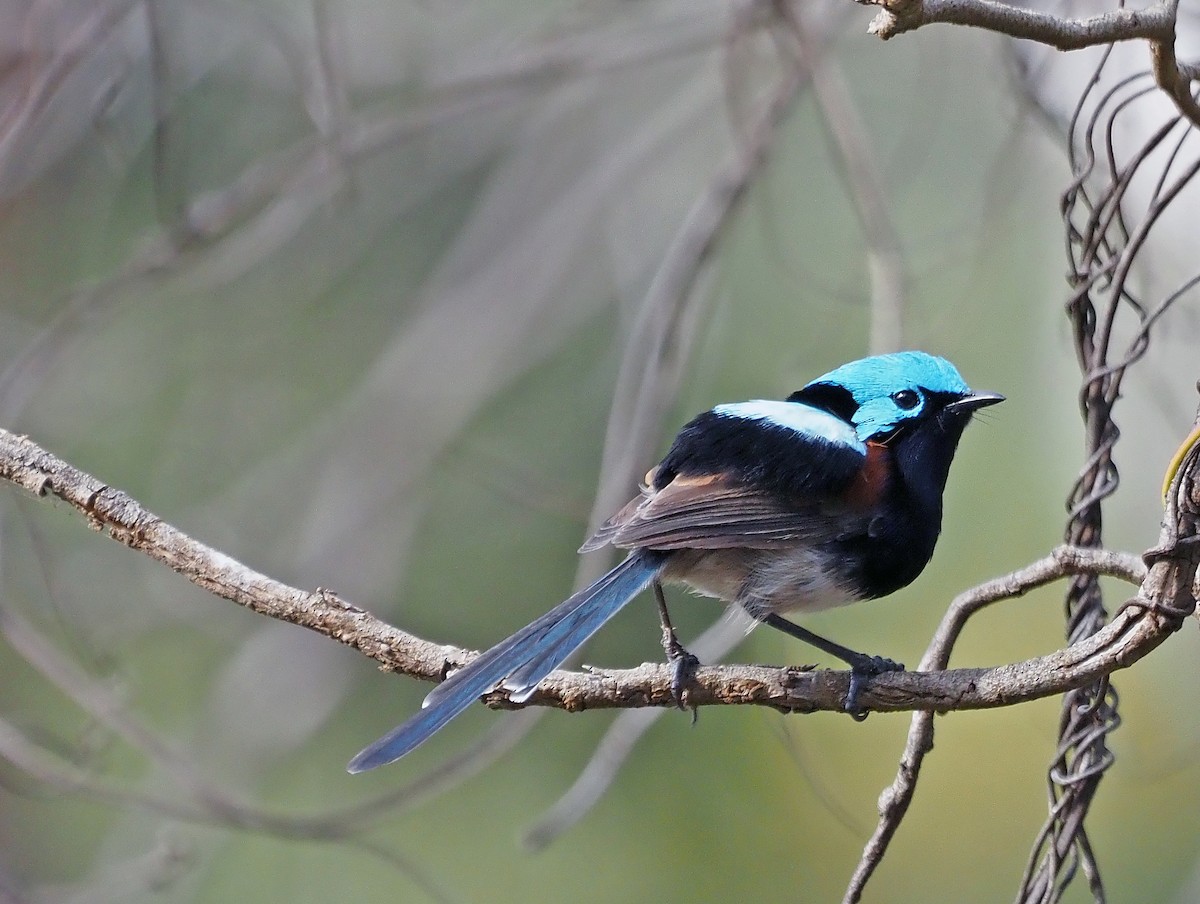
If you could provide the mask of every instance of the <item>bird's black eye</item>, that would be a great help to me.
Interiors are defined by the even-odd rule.
[[[915,391],[911,389],[905,389],[894,393],[891,397],[898,407],[904,410],[911,410],[917,407],[920,402],[920,395]]]

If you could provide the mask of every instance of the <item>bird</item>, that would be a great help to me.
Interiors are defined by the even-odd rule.
[[[809,612],[888,595],[912,582],[930,561],[941,529],[944,489],[960,437],[975,411],[1005,400],[1001,394],[972,391],[950,361],[919,350],[870,356],[844,364],[810,382],[783,400],[755,400],[717,405],[684,424],[660,462],[648,472],[639,493],[584,542],[580,553],[611,546],[628,552],[623,561],[588,586],[455,671],[426,696],[419,713],[357,754],[346,767],[353,774],[391,763],[417,747],[482,696],[502,688],[515,703],[528,701],[538,684],[635,597],[653,587],[678,704],[696,661],[676,639],[662,588],[664,584],[683,584],[699,594],[713,597],[848,664],[852,674],[844,709],[859,719],[858,694],[870,677],[904,667],[888,658],[863,654],[824,638],[781,616],[781,612]]]

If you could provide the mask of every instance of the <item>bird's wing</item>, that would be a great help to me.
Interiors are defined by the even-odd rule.
[[[680,431],[664,459],[648,474],[641,494],[605,523],[581,549],[587,551],[609,544],[627,548],[676,549],[765,548],[848,535],[865,529],[866,512],[878,501],[888,478],[888,459],[885,448],[860,441],[849,423],[830,413],[803,403],[759,401],[720,406],[698,416]]]
[[[831,483],[824,492],[811,487],[801,494],[783,495],[776,488],[755,486],[728,474],[677,474],[667,483],[655,489],[656,470],[650,473],[640,495],[609,519],[581,549],[586,552],[610,544],[624,548],[677,549],[770,548],[829,538],[832,532],[843,537],[865,531],[886,477],[883,448],[872,446],[859,469],[848,479]]]

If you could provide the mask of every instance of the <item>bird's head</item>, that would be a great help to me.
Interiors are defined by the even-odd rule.
[[[789,401],[801,402],[828,411],[851,423],[860,441],[886,442],[908,433],[923,425],[936,426],[936,431],[953,448],[974,411],[982,407],[1003,401],[1004,397],[998,394],[973,392],[953,365],[945,359],[918,351],[908,351],[865,358],[843,365],[811,382],[790,397]]]

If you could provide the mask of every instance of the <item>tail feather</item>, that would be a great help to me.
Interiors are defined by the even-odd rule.
[[[650,552],[635,552],[614,569],[525,627],[488,650],[448,678],[426,697],[422,710],[400,726],[364,749],[348,763],[348,772],[357,773],[393,762],[425,741],[482,696],[501,684],[512,691],[515,701],[527,700],[540,680],[554,670],[606,622],[655,579],[662,568],[663,556]]]
[[[615,586],[598,589],[598,596],[588,605],[580,606],[565,614],[555,626],[538,644],[539,652],[510,673],[501,683],[514,702],[523,702],[531,696],[540,681],[561,665],[570,655],[582,645],[631,599],[647,587],[657,575],[658,566],[627,575],[611,572],[601,581],[611,577]]]

